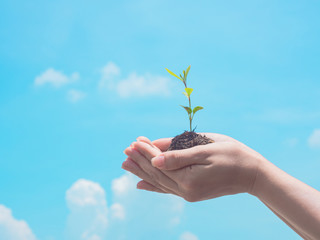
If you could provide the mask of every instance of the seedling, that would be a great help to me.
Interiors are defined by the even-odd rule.
[[[191,102],[191,93],[193,92],[193,88],[188,88],[187,83],[187,77],[191,66],[190,66],[185,70],[183,70],[183,77],[180,73],[180,77],[168,69],[166,67],[166,69],[169,73],[170,74],[175,77],[182,81],[183,85],[184,83],[185,91],[182,93],[187,97],[189,104],[189,106],[187,106],[179,105],[182,107],[187,111],[189,120],[190,128],[190,132],[194,132],[195,129],[192,129],[192,123],[195,113],[204,108],[200,106],[196,106],[196,107],[192,109]]]
[[[189,106],[185,106],[179,105],[182,107],[187,111],[189,120],[190,130],[189,132],[187,131],[173,138],[171,143],[167,151],[175,150],[179,150],[193,147],[199,145],[203,145],[215,142],[213,140],[195,132],[195,129],[192,129],[192,123],[195,113],[204,108],[200,106],[193,108],[192,109],[191,102],[191,94],[194,90],[192,88],[188,88],[187,83],[187,77],[191,66],[190,66],[184,71],[183,69],[183,75],[178,76],[167,68],[166,69],[171,75],[181,80],[184,85],[185,89],[186,90],[182,93],[187,97],[189,104]]]

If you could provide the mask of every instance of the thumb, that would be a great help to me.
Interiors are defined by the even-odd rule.
[[[172,151],[164,152],[155,157],[151,159],[151,162],[153,166],[163,170],[174,170],[186,167],[191,165],[200,164],[202,165],[209,164],[207,157],[212,154],[212,152],[208,146],[203,145],[201,146],[197,146],[192,148],[181,150],[176,150]]]

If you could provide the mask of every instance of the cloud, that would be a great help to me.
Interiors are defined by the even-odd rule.
[[[160,228],[165,229],[175,227],[181,223],[181,217],[183,214],[185,203],[183,199],[176,196],[163,194],[159,194],[138,190],[136,188],[136,184],[139,180],[137,177],[130,173],[125,173],[125,174],[113,180],[112,183],[113,198],[115,203],[113,207],[114,211],[113,215],[118,214],[118,219],[139,219],[143,222],[150,223],[147,225],[155,227],[152,229],[150,227],[150,231]],[[138,229],[142,227],[141,224],[137,224],[134,228]],[[152,209],[152,214],[150,214],[150,209]],[[133,226],[136,222],[131,222]],[[124,214],[123,218],[121,218],[122,214]]]
[[[98,183],[84,179],[78,179],[66,192],[66,200],[70,213],[67,220],[66,235],[66,239],[75,240],[101,240],[105,238],[108,227],[112,222],[114,220],[125,220],[126,216],[125,208],[122,203],[116,202],[110,206],[110,215],[111,219],[109,219],[109,210],[107,204],[105,191]],[[132,187],[132,179],[128,174],[116,179],[112,182],[113,190],[113,194],[117,196],[126,197]]]
[[[108,211],[107,207],[106,196],[104,189],[97,183],[87,180],[83,179],[79,179],[67,190],[66,195],[66,199],[68,207],[70,211],[67,222],[67,228],[66,232],[67,236],[67,239],[82,240],[99,240],[103,239],[106,233],[108,222],[107,215]]]
[[[179,240],[198,240],[198,237],[190,232],[185,232],[180,236]]]
[[[108,62],[102,69],[101,71],[102,75],[102,79],[110,79],[116,76],[120,75],[120,69],[117,65],[112,62]]]
[[[116,86],[116,90],[120,97],[125,98],[133,97],[156,96],[154,95],[161,96],[167,96],[170,94],[169,87],[169,79],[165,77],[150,75],[152,74],[146,74],[140,76],[135,73],[131,73],[126,79],[120,81]]]
[[[34,235],[26,222],[22,220],[17,220],[13,217],[12,212],[11,210],[3,205],[0,205],[0,239],[13,240],[36,240],[36,239],[35,235]]]
[[[112,62],[108,62],[101,70],[101,79],[99,83],[99,89],[110,89],[114,88],[115,84],[115,82],[114,78],[120,75],[120,69],[117,65]]]
[[[97,183],[84,179],[80,179],[73,184],[66,192],[66,200],[70,213],[67,220],[66,233],[66,239],[71,240],[101,240],[106,238],[115,239],[125,239],[139,232],[145,231],[145,226],[148,225],[148,234],[157,231],[166,231],[180,224],[185,204],[184,200],[176,196],[161,194],[157,194],[145,191],[137,190],[136,185],[139,179],[134,175],[130,173],[126,173],[121,176],[113,180],[111,186],[113,204],[108,208],[104,189]],[[130,228],[126,227],[130,224]]]
[[[170,89],[169,85],[170,81],[169,78],[150,74],[148,73],[142,75],[138,75],[137,73],[133,72],[128,75],[128,77],[119,80],[120,72],[120,68],[110,61],[106,66],[102,68],[101,73],[101,79],[99,83],[99,89],[103,91],[112,91],[116,93],[119,97],[124,98],[136,97],[157,96],[168,96],[170,93]]]
[[[171,226],[175,226],[180,224],[181,222],[181,216],[183,213],[184,208],[185,204],[183,200],[180,198],[176,196],[171,196],[170,201],[171,201],[170,205],[171,207],[170,212],[174,213],[174,214],[171,218],[169,222]]]
[[[113,218],[121,220],[124,220],[125,218],[125,209],[123,205],[119,203],[114,203],[110,208],[111,213]]]
[[[114,93],[121,98],[156,96],[160,96],[164,97],[170,95],[170,80],[166,77],[154,75],[147,73],[140,75],[134,72],[130,73],[126,78],[120,78],[121,72],[120,68],[114,62],[109,62],[100,70],[101,76],[98,86],[99,90],[103,92]],[[76,72],[68,76],[63,73],[52,68],[51,67],[35,78],[34,85],[38,87],[45,85],[49,85],[56,88],[69,84],[78,80],[80,75]],[[82,91],[74,89],[70,89],[67,94],[67,97],[70,102],[75,103],[85,98],[87,94]]]
[[[308,139],[308,143],[311,148],[320,148],[320,129],[315,129],[312,133]]]
[[[84,92],[79,90],[73,89],[72,89],[68,91],[67,96],[67,97],[70,102],[75,103],[85,98],[87,94]]]
[[[128,193],[135,189],[136,189],[136,179],[132,174],[126,173],[120,177],[113,180],[112,183],[112,188],[113,192],[116,197],[124,197],[128,195]]]
[[[63,73],[52,68],[50,68],[48,69],[40,75],[35,78],[34,85],[37,86],[41,86],[47,84],[52,86],[56,88],[58,88],[62,86],[75,81],[79,79],[79,73],[76,72],[72,74],[69,77],[64,74]]]

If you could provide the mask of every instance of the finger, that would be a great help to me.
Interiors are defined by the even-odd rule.
[[[132,159],[128,158],[122,164],[122,168],[125,170],[130,172],[142,179],[150,183],[158,189],[159,189],[164,192],[170,192],[170,190],[163,187],[156,182],[146,173],[132,160]]]
[[[151,159],[160,154],[161,154],[161,152],[158,148],[154,147],[152,147],[144,142],[139,142],[141,143],[135,143],[134,145],[136,150],[137,149],[151,164]],[[184,176],[184,171],[178,170],[170,170],[172,171],[166,170],[162,170],[160,171],[175,182],[179,182]]]
[[[147,143],[151,145],[153,145],[151,141],[146,137],[142,136],[140,136],[135,140],[140,141]]]
[[[156,148],[160,150],[160,152],[165,151],[167,150],[171,143],[171,138],[166,139],[162,139],[156,140],[153,142],[151,142],[148,138],[141,136],[137,138],[138,143],[139,142],[143,142],[149,144],[151,147]],[[162,150],[157,146],[158,144],[162,149]],[[133,143],[132,146],[134,146]],[[157,154],[159,154],[158,152]]]
[[[165,187],[173,192],[175,192],[179,189],[177,183],[167,176],[162,172],[158,169],[152,166],[150,161],[137,150],[134,148],[128,147],[125,151],[126,154],[134,161],[139,165],[141,169],[151,177],[154,181],[155,182],[159,183],[161,186]]]
[[[133,147],[136,149],[149,160],[150,160],[154,157],[162,153],[161,150],[154,146],[150,145],[150,144],[143,141],[141,141],[133,143]]]
[[[155,140],[151,143],[153,143],[153,145],[160,149],[162,152],[165,151],[167,151],[171,143],[172,139],[173,138],[163,138]]]
[[[148,138],[141,136],[137,138],[137,142],[142,142],[147,144],[153,148],[159,149],[158,150],[158,152],[161,152],[161,150],[156,147]],[[130,146],[134,147],[135,142]]]
[[[151,184],[146,181],[143,180],[137,183],[137,188],[142,190],[153,191],[151,192],[165,193],[169,193],[167,192],[166,192],[158,188]]]
[[[212,143],[212,146],[206,145],[202,145],[182,150],[177,150],[166,152],[164,152],[153,158],[151,160],[153,166],[163,170],[175,170],[183,168],[191,165],[198,164],[205,165],[210,163],[207,158],[214,153],[215,146],[214,148]]]

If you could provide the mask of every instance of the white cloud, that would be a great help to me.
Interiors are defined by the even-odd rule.
[[[120,177],[113,180],[112,183],[112,188],[113,192],[116,197],[122,197],[128,195],[128,193],[135,189],[136,189],[136,179],[132,174],[128,173],[126,173]]]
[[[121,220],[124,220],[125,218],[125,209],[123,205],[119,203],[114,203],[110,208],[111,213],[113,218]]]
[[[169,85],[169,79],[165,77],[150,75],[152,74],[147,74],[139,76],[135,73],[131,73],[126,79],[120,81],[116,86],[116,90],[120,97],[124,98],[133,97],[139,97],[160,95],[161,96],[167,96],[170,94]]]
[[[102,79],[109,79],[114,77],[115,76],[121,75],[120,74],[120,69],[117,65],[112,62],[108,62],[102,69],[101,71],[102,73]]]
[[[127,220],[139,218],[141,222],[147,222],[151,231],[161,228],[166,229],[175,227],[181,223],[181,217],[183,214],[185,203],[183,199],[173,195],[159,194],[138,190],[136,188],[136,184],[139,179],[131,173],[126,173],[120,177],[113,180],[112,185],[113,194],[116,204],[114,204],[114,211],[112,214],[115,219],[115,214],[118,214],[118,218],[121,219],[123,210],[124,212],[122,220],[126,219]],[[142,228],[141,224],[135,224],[135,222],[129,222],[134,228],[138,229]],[[151,215],[150,209],[152,209],[152,213]],[[117,204],[121,205],[121,207],[116,205]]]
[[[179,212],[177,213],[183,212],[185,204],[183,200],[181,200],[183,199],[174,195],[172,195],[170,199],[171,202],[170,207],[171,205],[171,210],[174,212]]]
[[[180,224],[181,223],[181,219],[180,218],[183,213],[184,208],[185,204],[184,200],[176,196],[173,195],[169,197],[171,209],[170,211],[174,214],[169,222],[171,226],[175,226]]]
[[[102,68],[101,73],[101,79],[99,83],[99,89],[105,91],[105,90],[114,92],[122,98],[136,97],[155,96],[166,96],[170,94],[170,89],[169,85],[170,81],[169,78],[150,74],[139,75],[134,72],[128,75],[128,77],[123,79],[119,79],[120,73],[120,68],[110,61],[106,66]]]
[[[35,86],[43,86],[41,85],[47,84],[51,85],[54,87],[58,88],[62,86],[75,81],[79,79],[79,73],[75,72],[76,73],[71,74],[71,76],[67,76],[61,72],[56,70],[52,68],[50,68],[48,69],[40,75],[36,77],[34,82]]]
[[[67,97],[70,102],[75,103],[85,98],[87,94],[84,92],[79,90],[73,89],[72,89],[68,91],[67,96]]]
[[[198,240],[198,237],[192,233],[190,232],[185,232],[182,234],[181,235],[179,239],[182,240]]]
[[[108,62],[101,70],[101,79],[99,83],[99,89],[103,89],[107,88],[108,89],[112,89],[114,86],[115,82],[114,78],[120,75],[120,69],[117,65],[112,62]]]
[[[26,222],[22,220],[16,220],[13,216],[11,210],[3,205],[0,205],[0,239],[13,240],[36,240],[36,239],[35,235],[34,235]]]
[[[184,200],[176,196],[153,193],[136,189],[136,184],[139,179],[134,175],[130,173],[126,173],[121,176],[113,180],[111,186],[113,203],[109,209],[107,206],[105,192],[101,186],[97,183],[83,179],[77,181],[66,191],[66,199],[68,207],[70,211],[67,222],[66,239],[71,240],[104,240],[107,234],[107,239],[126,239],[137,231],[144,231],[147,223],[149,232],[162,230],[166,231],[175,227],[181,223],[181,218],[184,208]],[[123,232],[124,227],[127,230]],[[127,227],[129,223],[130,228]]]
[[[320,129],[315,129],[311,135],[310,136],[308,140],[308,143],[311,148],[320,148]]]
[[[67,233],[67,239],[82,240],[99,240],[104,238],[106,231],[108,223],[107,214],[108,210],[107,208],[106,195],[104,189],[97,183],[87,180],[83,179],[79,179],[67,190],[66,195],[66,199],[69,210],[70,208],[70,213],[68,217],[66,235]]]

